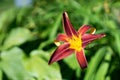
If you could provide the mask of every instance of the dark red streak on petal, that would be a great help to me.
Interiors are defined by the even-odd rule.
[[[79,35],[82,35],[86,33],[91,27],[88,25],[82,25],[84,26],[80,27],[78,31]]]
[[[50,59],[48,64],[50,64],[54,62],[58,61],[70,55],[73,51],[71,48],[70,50],[68,44],[62,44],[62,45],[58,47],[52,55]]]
[[[106,34],[84,34],[82,37],[82,46],[84,47],[88,44],[97,39],[99,39],[106,36],[104,35]]]
[[[66,12],[64,12],[63,15],[63,26],[66,33],[68,37],[71,37],[73,35],[79,36],[78,35],[76,31],[73,27]]]
[[[56,41],[61,41],[66,42],[68,37],[66,36],[68,35],[62,34],[58,34],[57,39],[56,37]]]
[[[82,69],[86,68],[88,63],[87,62],[86,58],[84,54],[84,52],[83,48],[80,52],[76,52],[76,57],[80,66]]]

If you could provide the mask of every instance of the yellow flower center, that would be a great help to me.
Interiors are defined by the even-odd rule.
[[[82,41],[80,37],[73,36],[73,37],[68,40],[68,41],[70,44],[70,48],[76,50],[76,51],[80,51],[82,47]]]

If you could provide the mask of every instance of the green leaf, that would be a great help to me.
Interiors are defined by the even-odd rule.
[[[62,19],[61,13],[57,15],[59,16],[56,17],[56,20],[52,26],[54,27],[52,29],[51,27],[50,36],[49,38],[53,40],[53,37],[54,39],[57,33],[58,28],[61,22],[61,17]]]
[[[28,29],[24,28],[14,28],[9,34],[7,38],[4,43],[3,48],[3,49],[7,49],[13,46],[22,44],[23,43],[31,39],[32,36],[31,33]]]
[[[64,59],[64,62],[71,68],[75,70],[75,69],[80,68],[80,67],[76,59],[76,56],[73,54]],[[73,65],[74,65],[74,66],[73,67]]]
[[[40,50],[36,50],[36,51],[31,52],[31,54],[30,58],[25,59],[24,64],[26,68],[26,69],[29,73],[29,74],[38,80],[59,80],[57,79],[62,80],[61,77],[60,70],[58,64],[56,63],[49,65],[48,64],[48,59],[50,56],[48,53]]]
[[[106,52],[107,48],[108,47],[103,47],[99,49],[96,53],[94,57],[92,57],[91,61],[89,63],[86,74],[84,80],[93,80],[95,72],[96,72],[98,66],[102,60]]]
[[[1,14],[0,15],[0,31],[5,31],[9,28],[8,27],[15,18],[16,12],[17,11],[13,8],[5,11]]]
[[[115,22],[112,20],[106,20],[105,22],[108,28],[112,29],[110,30],[114,30],[118,27],[115,26],[117,26]]]
[[[110,62],[113,51],[112,52],[111,48],[108,48],[107,52],[106,53],[105,59],[100,66],[96,74],[95,79],[95,80],[99,80],[97,79],[102,80],[106,80],[106,76],[109,66],[110,63],[108,62]],[[101,73],[102,73],[102,74],[101,75]]]
[[[59,14],[56,19],[56,23],[55,21],[54,23],[51,27],[50,30],[49,39],[48,40],[41,43],[39,47],[39,49],[42,49],[49,44],[53,42],[56,35],[57,34],[57,30],[59,26],[61,21],[61,16],[62,18],[61,14]]]
[[[0,69],[0,80],[2,80],[2,71]]]
[[[120,5],[120,2],[118,1],[117,1],[113,4],[110,5],[115,7],[113,8],[119,9]],[[118,11],[119,11],[119,10],[118,9]]]
[[[117,30],[116,35],[114,32],[115,42],[115,46],[117,50],[119,56],[120,58],[120,44],[119,46],[120,38],[120,32],[118,31]]]
[[[109,76],[107,76],[105,80],[111,80],[111,77]]]
[[[73,54],[69,56],[63,60],[70,67],[71,71],[69,71],[69,75],[70,75],[70,72],[71,74],[75,74],[76,77],[80,77],[81,76],[81,70],[79,65],[78,62],[77,62],[75,54]],[[69,76],[69,78],[73,78],[71,76]],[[68,72],[66,71],[66,74],[68,74]],[[73,70],[75,70],[73,71]],[[75,71],[75,73],[74,72]],[[73,71],[73,72],[72,71]]]
[[[2,70],[5,74],[6,76],[7,74],[8,79],[11,80],[26,80],[30,79],[30,77],[27,72],[26,72],[22,63],[23,51],[20,49],[16,47],[14,48],[10,49],[12,50],[7,51],[3,51],[1,54],[1,59],[0,66]]]
[[[29,8],[21,8],[16,12],[18,12],[16,18],[17,25],[18,23],[19,25],[21,21],[22,22],[23,19],[24,21],[24,17],[26,14],[27,16],[29,12]]]

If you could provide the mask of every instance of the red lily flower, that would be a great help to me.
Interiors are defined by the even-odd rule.
[[[75,52],[76,56],[76,57],[81,68],[83,69],[87,67],[87,61],[84,53],[84,49],[86,46],[87,45],[93,41],[97,39],[99,39],[105,36],[105,34],[94,34],[95,30],[95,28],[93,28],[88,25],[84,25],[81,27],[80,28],[78,31],[75,30],[72,25],[66,12],[64,12],[63,15],[63,26],[66,34],[59,34],[56,39],[55,42],[55,43],[58,47],[54,52],[51,57],[49,61],[49,65],[50,64],[54,62],[58,61],[70,55],[74,52]],[[90,34],[86,33],[89,29],[90,30]],[[59,43],[62,42],[62,44]]]

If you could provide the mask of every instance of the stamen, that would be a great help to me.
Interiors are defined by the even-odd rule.
[[[90,30],[90,34],[94,34],[96,31],[96,30],[93,26]]]
[[[62,44],[60,42],[55,40],[54,42],[56,46],[60,46]]]

